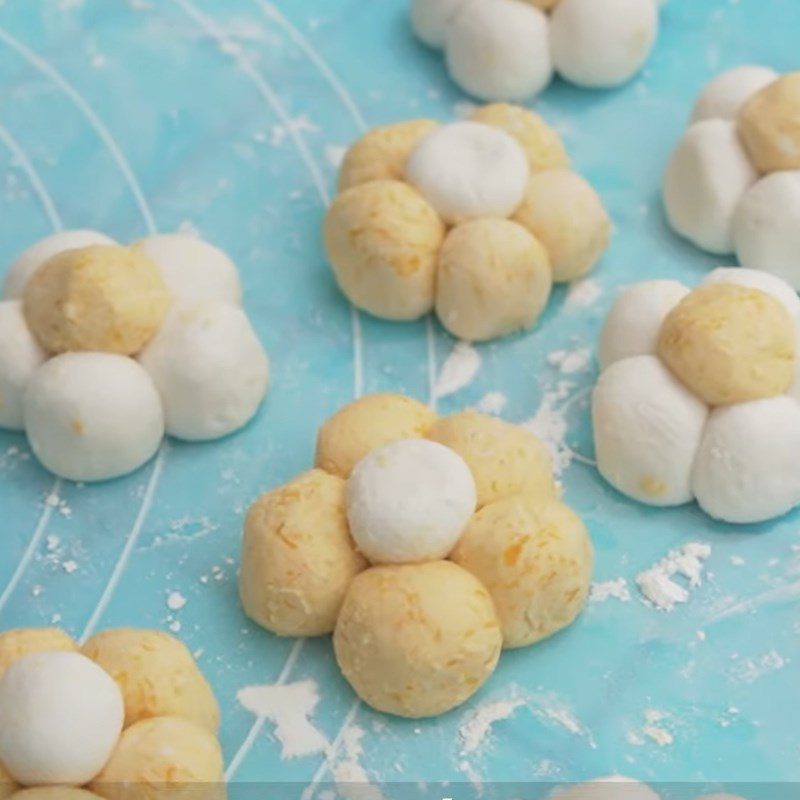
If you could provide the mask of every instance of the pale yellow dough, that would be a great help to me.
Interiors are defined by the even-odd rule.
[[[167,716],[183,717],[216,734],[219,724],[219,708],[210,687],[186,646],[175,638],[161,631],[120,628],[105,631],[91,638],[83,647],[82,652],[112,676],[122,691],[125,707],[125,728],[144,719]]]
[[[356,692],[367,704],[380,711],[410,718],[428,717],[444,713],[461,704],[477,691],[494,670],[500,654],[502,637],[492,602],[485,588],[467,571],[447,560],[415,565],[373,567],[356,577],[345,600],[334,634],[334,646],[339,667]]]
[[[28,628],[8,630],[0,635],[0,678],[13,662],[22,657],[33,653],[58,651],[71,652],[78,652],[78,646],[69,635],[57,628]]]
[[[665,319],[660,332],[658,347],[659,355],[681,381],[707,403],[714,406],[738,403],[780,395],[788,390],[794,378],[796,347],[795,325],[782,303],[764,292],[737,285],[719,283],[699,287],[682,300]]]
[[[24,789],[19,791],[12,795],[12,800],[99,800],[100,796],[88,790],[69,786],[45,786]]]

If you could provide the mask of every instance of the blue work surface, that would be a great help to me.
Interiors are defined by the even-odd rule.
[[[58,623],[74,634],[122,624],[173,629],[196,651],[223,707],[222,742],[237,781],[308,781],[365,776],[372,781],[569,781],[619,772],[650,781],[790,781],[800,779],[800,646],[798,516],[743,530],[713,524],[694,507],[661,511],[640,507],[609,490],[592,467],[587,396],[596,368],[560,372],[551,353],[591,348],[617,287],[643,278],[670,277],[694,283],[716,263],[669,233],[659,204],[660,175],[697,91],[716,71],[744,62],[797,69],[800,2],[793,0],[670,0],[663,12],[663,34],[644,74],[619,91],[590,93],[556,82],[535,105],[564,135],[576,167],[598,187],[615,221],[614,243],[590,282],[568,294],[559,289],[535,332],[478,348],[482,366],[469,386],[439,402],[443,413],[475,403],[492,391],[507,396],[503,417],[518,421],[566,414],[568,444],[578,455],[563,475],[566,500],[584,516],[597,548],[596,580],[626,578],[631,599],[592,603],[576,625],[540,646],[505,654],[494,677],[470,704],[436,721],[410,722],[383,717],[358,704],[336,669],[328,639],[298,644],[272,637],[247,622],[237,602],[236,575],[243,512],[255,497],[310,466],[317,426],[360,389],[398,391],[428,399],[432,377],[455,343],[434,324],[391,325],[362,317],[358,340],[349,308],[334,286],[319,243],[323,207],[334,187],[336,158],[362,127],[422,116],[451,120],[466,99],[448,82],[440,58],[412,41],[403,0],[280,0],[281,9],[260,0],[5,0],[0,5],[0,255],[6,264],[21,249],[58,226],[96,228],[127,242],[156,229],[194,228],[232,254],[243,274],[246,306],[273,359],[273,384],[263,410],[248,428],[221,442],[199,445],[168,442],[155,463],[122,480],[99,486],[60,485],[34,463],[22,435],[0,434],[0,628]],[[314,680],[321,696],[311,721],[333,745],[329,754],[284,760],[271,722],[253,730],[254,717],[235,698],[243,686]],[[688,540],[712,545],[704,583],[669,614],[644,603],[634,576]],[[473,751],[460,732],[475,710],[499,717]]]

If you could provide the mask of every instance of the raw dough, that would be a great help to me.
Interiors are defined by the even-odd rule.
[[[40,652],[78,652],[78,646],[69,635],[57,628],[26,628],[8,630],[0,634],[0,679],[12,663],[24,656]]]
[[[708,119],[724,119],[735,121],[742,107],[753,94],[778,78],[778,73],[766,67],[745,65],[731,69],[720,74],[707,84],[698,97],[692,112],[691,119],[692,123]]]
[[[430,47],[437,48],[443,48],[447,28],[455,15],[468,0],[411,0],[411,23],[415,33],[419,39]]]
[[[719,267],[708,274],[700,284],[705,285],[722,283],[733,284],[761,291],[771,295],[781,303],[794,321],[800,325],[800,298],[794,290],[783,280],[777,276],[759,269]]]
[[[16,792],[13,796],[13,800],[99,800],[100,796],[85,789],[67,786],[51,786],[47,787],[36,787],[30,788]]]

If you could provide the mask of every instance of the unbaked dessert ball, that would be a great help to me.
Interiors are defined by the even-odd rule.
[[[78,652],[78,646],[70,636],[58,628],[26,628],[8,630],[0,634],[0,679],[12,663],[26,655],[42,652]]]
[[[692,123],[708,119],[721,119],[736,120],[743,105],[758,91],[778,78],[778,73],[768,67],[744,65],[724,72],[714,78],[703,88],[694,105],[691,116]]]

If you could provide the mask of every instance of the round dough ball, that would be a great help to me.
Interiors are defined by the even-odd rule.
[[[164,716],[176,716],[185,718],[216,734],[219,724],[219,707],[209,685],[186,646],[179,640],[162,631],[122,628],[105,631],[91,638],[83,645],[82,652],[105,670],[118,684],[123,696],[125,712],[125,728],[143,719]]]
[[[547,251],[552,268],[553,280],[557,282],[568,282],[584,276],[591,271],[607,248],[611,233],[611,222],[600,197],[590,184],[577,174],[567,170],[550,170],[534,174],[529,180],[522,203],[513,218],[528,229],[544,246]]]
[[[448,71],[456,84],[469,94],[486,101],[523,101],[538,94],[551,82],[553,71],[548,20],[544,13],[534,7],[511,0],[473,0],[461,7],[447,28],[445,35],[445,54]]]
[[[99,795],[84,789],[68,786],[49,786],[47,787],[35,787],[22,790],[13,794],[13,800],[99,800]],[[0,797],[4,796],[0,790]]]
[[[436,311],[443,326],[457,338],[470,341],[484,341],[504,336],[533,326],[545,308],[552,288],[552,274],[547,252],[535,237],[517,222],[500,219],[480,219],[457,226],[448,235],[441,250],[436,299]]]
[[[345,677],[362,700],[377,711],[413,718],[437,716],[457,707],[475,693],[494,671],[500,655],[502,636],[491,598],[485,588],[467,571],[449,561],[436,561],[415,565],[397,565],[374,567],[357,576],[350,587],[337,623],[333,641],[337,660]]]
[[[733,219],[735,210],[744,193],[757,180],[757,174],[741,144],[734,124],[726,120],[713,119],[697,123],[688,130],[673,153],[666,169],[663,184],[663,197],[668,218],[673,229],[702,249],[715,253],[725,254],[733,251]]]
[[[446,30],[455,15],[468,0],[411,0],[411,22],[414,32],[418,38],[428,46],[439,49],[444,46]]]
[[[480,123],[465,121],[440,127],[423,138],[410,154],[406,166],[406,178],[428,201],[447,223],[453,224],[485,217],[508,217],[521,203],[530,172],[526,155],[516,139],[498,128]]]
[[[698,287],[676,306],[665,319],[659,338],[659,355],[681,381],[711,406],[726,405],[778,395],[787,391],[793,380],[796,354],[796,326],[783,304],[772,296],[760,290],[732,284],[719,283]]]
[[[411,187],[400,181],[379,180],[354,187],[339,195],[332,203],[325,218],[324,235],[326,250],[341,290],[355,306],[377,317],[394,320],[414,320],[426,314],[433,308],[437,258],[445,233],[445,224],[431,205]]]
[[[55,255],[38,269],[28,282],[24,293],[25,316],[32,331],[42,346],[51,353],[74,351],[96,351],[132,355],[140,351],[162,324],[170,303],[169,294],[156,265],[135,249],[106,245],[96,245]]]
[[[534,435],[520,427],[474,411],[463,411],[438,420],[431,430],[429,437],[458,453],[468,466],[476,482],[478,508],[506,497],[524,492],[529,497],[543,501],[557,496],[550,454],[545,444]]]
[[[800,323],[800,299],[792,287],[782,279],[770,273],[759,269],[735,268],[720,267],[709,273],[700,284],[705,285],[722,283],[727,284],[734,284],[748,288],[759,290],[771,295],[781,303],[794,321]]]
[[[286,485],[261,496],[251,507],[245,522],[241,571],[239,585],[243,607],[252,620],[276,634],[286,636],[315,636],[331,633],[347,590],[353,578],[368,565],[356,550],[349,531],[346,513],[345,480],[316,468],[301,475]]]
[[[45,360],[46,355],[30,331],[25,319],[21,301],[0,301],[0,427],[12,430],[20,430],[24,429],[23,408],[23,400],[26,388],[32,376]]]
[[[437,418],[436,413],[429,407],[407,396],[387,393],[378,393],[364,396],[346,405],[324,423],[318,432],[315,465],[332,474],[345,478],[349,477],[355,465],[371,451],[395,440],[426,437]]]
[[[638,72],[648,58],[656,39],[659,25],[657,5],[651,0],[605,0],[601,3],[596,0],[562,0],[552,13],[550,20],[551,46],[555,68],[563,78],[581,86],[606,88],[622,85]]]
[[[765,173],[783,170],[800,170],[800,72],[794,72],[782,76],[763,88],[749,99],[741,110],[738,120],[739,133],[750,156],[760,172]]]
[[[242,289],[237,269],[232,261],[224,252],[196,236],[178,233],[153,235],[138,242],[133,248],[156,264],[173,301],[181,303],[194,303],[205,300],[215,300],[239,305],[242,299]]]
[[[7,299],[21,299],[30,277],[46,262],[54,256],[68,250],[83,248],[94,245],[115,245],[114,240],[104,234],[90,230],[72,230],[56,233],[46,237],[24,250],[9,267],[5,276],[2,295]]]
[[[700,506],[711,516],[732,523],[750,523],[761,522],[784,514],[800,504],[800,471],[796,468],[800,449],[800,406],[794,398],[781,396],[717,409],[711,414],[694,467],[693,486]]]
[[[453,553],[453,561],[472,573],[489,591],[500,621],[505,647],[516,648],[531,645],[570,625],[581,611],[588,595],[593,565],[593,550],[587,531],[577,515],[560,502],[539,500],[525,495],[516,495],[486,506],[474,516]]]
[[[778,78],[778,73],[768,67],[744,65],[726,71],[718,75],[706,85],[698,97],[692,112],[691,123],[714,118],[735,121],[743,105],[758,91]]]
[[[422,119],[402,122],[370,130],[347,150],[340,169],[338,187],[340,192],[365,183],[378,180],[403,180],[408,156],[420,140],[438,127],[438,123],[428,119]]]
[[[123,701],[117,685],[99,666],[80,654],[68,652],[41,652],[28,655],[12,663],[0,681],[0,760],[15,780],[24,785],[84,784],[91,780],[109,759],[122,729],[123,717]]]
[[[347,514],[351,533],[358,549],[373,563],[414,563],[447,558],[476,509],[476,486],[468,465],[454,451],[436,442],[420,439],[407,439],[390,443],[373,451],[357,464],[347,483]]]
[[[0,634],[0,679],[12,663],[27,655],[42,652],[77,652],[79,648],[72,638],[62,630],[55,628],[25,628],[8,630]]]
[[[691,479],[692,468],[708,414],[708,408],[699,398],[685,388],[656,356],[642,355],[616,362],[602,373],[594,390],[592,411],[597,465],[602,476],[620,492],[643,503],[655,506],[675,506],[690,502],[693,498]]]
[[[269,379],[269,360],[246,314],[240,307],[217,301],[204,301],[197,304],[177,307],[171,312],[161,330],[140,356],[140,362],[155,383],[164,406],[166,432],[177,438],[192,441],[217,439],[238,430],[248,423],[256,413],[267,391]]]
[[[566,150],[559,134],[544,122],[540,116],[525,108],[505,103],[495,103],[478,108],[471,116],[472,121],[500,128],[513,137],[523,149],[527,156],[531,173],[547,170],[569,169],[569,160]]]
[[[146,463],[157,451],[164,435],[164,414],[157,390],[147,373],[136,361],[124,356],[102,353],[67,353],[55,357],[44,363],[29,382],[24,401],[24,419],[27,436],[37,458],[48,470],[61,477],[76,481],[101,481],[130,473]]]

